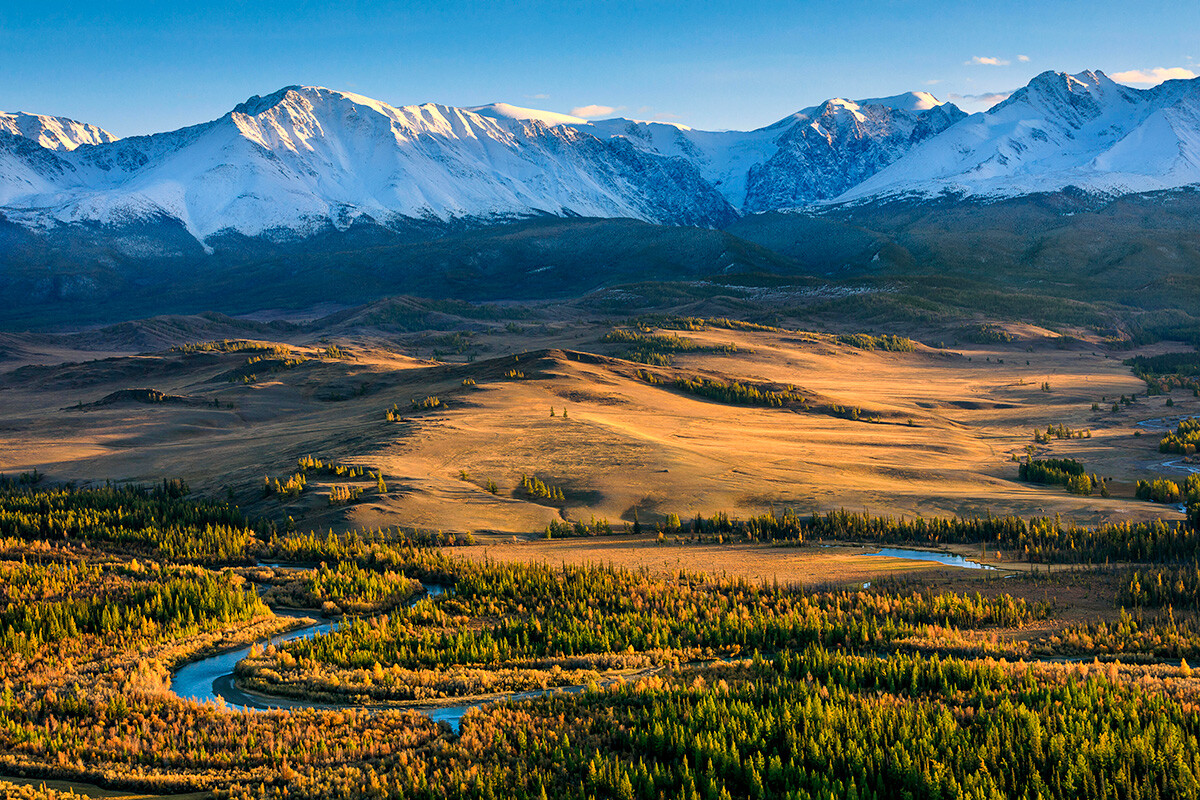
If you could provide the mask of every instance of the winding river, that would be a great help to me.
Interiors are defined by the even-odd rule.
[[[234,678],[236,665],[249,655],[254,645],[224,652],[186,664],[172,673],[171,690],[180,698],[215,703],[231,710],[250,711],[309,709],[338,709],[361,706],[347,703],[327,703],[311,700],[266,696],[244,691],[235,685]],[[445,721],[457,732],[463,715],[470,709],[501,700],[521,700],[552,693],[576,693],[584,690],[584,686],[566,686],[474,699],[455,705],[399,706],[388,707],[420,712],[436,722]],[[933,561],[944,565],[972,569],[996,569],[989,566],[947,553],[899,548],[883,548],[877,552],[863,555]],[[268,643],[278,645],[313,637],[335,630],[339,624],[336,620],[309,625],[271,637]],[[410,606],[427,597],[435,597],[444,593],[447,587],[436,584],[425,584],[426,591],[409,601]],[[304,612],[277,611],[278,616],[304,618]],[[262,564],[269,567],[290,568],[279,564]]]
[[[172,674],[171,689],[177,696],[202,702],[213,702],[233,710],[252,711],[307,709],[339,709],[358,706],[344,703],[326,703],[310,700],[265,696],[243,691],[234,684],[234,672],[237,664],[249,655],[254,644],[234,650],[224,652],[184,665]],[[421,712],[435,721],[447,721],[456,732],[462,717],[468,709],[481,705],[485,702],[495,702],[495,697],[456,705],[415,707],[396,707]],[[310,625],[270,637],[269,643],[277,645],[309,638],[336,630],[339,622],[331,621]],[[435,584],[425,584],[426,591],[411,600],[410,605],[428,597],[434,597],[444,593],[445,587]],[[278,611],[277,616],[305,617],[303,612]],[[510,696],[516,699],[533,696],[539,693],[527,693]]]
[[[462,703],[450,705],[400,706],[366,706],[350,703],[329,703],[312,700],[270,696],[243,691],[234,682],[236,665],[249,655],[254,644],[237,649],[223,652],[182,666],[172,673],[171,691],[180,698],[213,703],[233,711],[263,711],[274,710],[368,708],[376,710],[387,709],[416,711],[436,722],[445,721],[457,734],[463,716],[469,709],[504,700],[521,700],[556,693],[572,694],[584,691],[586,686],[567,686],[474,698]],[[267,643],[277,645],[309,638],[336,630],[340,622],[330,621],[306,626],[270,637]],[[435,597],[444,593],[447,587],[426,582],[425,591],[408,602],[410,606],[427,597]],[[276,616],[306,618],[307,613],[294,611],[277,611]],[[266,566],[289,568],[276,564],[262,564]]]

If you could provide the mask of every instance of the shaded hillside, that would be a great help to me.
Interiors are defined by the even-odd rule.
[[[1200,312],[1200,242],[1200,192],[1182,191],[1106,199],[1072,192],[1037,195],[993,202],[963,202],[957,198],[933,202],[898,202],[874,206],[842,206],[820,213],[772,213],[741,219],[727,230],[795,260],[802,268],[841,275],[912,276],[924,274],[985,282],[1071,298],[1115,302],[1144,309],[1179,308],[1192,313]]]
[[[278,245],[246,263],[231,263],[221,256],[178,253],[157,260],[153,271],[113,256],[104,268],[73,268],[70,248],[41,268],[24,268],[0,288],[0,326],[17,329],[64,322],[103,322],[164,313],[187,313],[210,310],[236,314],[267,308],[303,308],[322,303],[360,303],[399,293],[467,300],[537,300],[578,296],[598,288],[650,277],[663,281],[688,280],[726,273],[762,272],[783,273],[795,271],[791,260],[725,232],[697,228],[657,226],[629,219],[541,219],[456,233],[432,240],[416,232],[411,240],[377,229],[355,228],[344,234],[332,232],[322,239]]]

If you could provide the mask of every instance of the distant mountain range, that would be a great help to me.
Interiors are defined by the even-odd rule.
[[[465,109],[432,104],[397,107],[354,94],[315,87],[291,87],[244,102],[220,119],[167,133],[118,139],[94,126],[64,119],[26,114],[0,115],[0,211],[9,222],[41,231],[72,224],[119,226],[166,220],[176,222],[202,244],[221,234],[287,239],[365,221],[387,227],[537,216],[629,217],[656,223],[721,227],[744,214],[887,197],[952,193],[1007,197],[1070,187],[1115,195],[1200,183],[1200,80],[1170,81],[1148,90],[1129,89],[1094,71],[1071,75],[1047,71],[989,111],[970,115],[923,92],[860,101],[830,100],[754,131],[698,131],[682,125],[621,119],[595,121],[501,104]]]
[[[487,225],[542,218],[623,218],[670,226],[752,230],[745,222],[770,211],[848,217],[854,210],[900,204],[980,203],[1065,192],[1102,200],[1200,185],[1200,79],[1170,81],[1144,91],[1117,84],[1100,72],[1045,72],[987,112],[970,115],[923,92],[854,101],[834,98],[754,131],[702,131],[671,123],[618,119],[593,121],[503,103],[462,109],[434,104],[396,107],[352,93],[299,85],[245,101],[217,120],[166,133],[117,139],[98,127],[58,117],[0,113],[0,276],[36,297],[86,296],[120,270],[123,281],[141,281],[136,264],[174,265],[185,272],[213,257],[223,267],[286,256],[300,246],[340,252],[458,234]],[[717,249],[713,269],[732,269],[740,262]],[[807,244],[792,242],[790,252],[803,252]],[[824,259],[834,264],[847,245]]]

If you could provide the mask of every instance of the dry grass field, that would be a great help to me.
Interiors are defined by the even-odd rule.
[[[514,333],[492,332],[472,340],[487,353],[470,364],[416,359],[382,336],[350,335],[335,341],[296,337],[288,343],[292,366],[269,354],[161,351],[143,355],[82,352],[24,341],[17,355],[0,364],[0,473],[39,470],[57,481],[148,481],[180,476],[201,492],[232,497],[253,513],[295,518],[301,527],[402,526],[460,532],[536,535],[555,517],[630,523],[635,509],[643,522],[724,511],[741,516],[789,506],[803,512],[844,508],[884,515],[1059,514],[1087,523],[1174,514],[1173,510],[1131,500],[1133,481],[1153,475],[1182,476],[1163,466],[1154,431],[1136,425],[1147,418],[1200,414],[1200,400],[1178,391],[1169,410],[1160,396],[1111,412],[1114,398],[1146,389],[1116,357],[1086,343],[1059,350],[1037,330],[1019,330],[1015,343],[895,352],[857,349],[827,335],[714,328],[678,334],[709,350],[676,353],[672,367],[651,368],[612,357],[620,348],[602,340],[609,326],[581,321]],[[1018,483],[1012,457],[1033,443],[1032,430],[1054,424],[1092,432],[1090,437],[1037,445],[1039,454],[1079,458],[1090,471],[1113,478],[1113,498],[1077,497],[1057,488]],[[285,478],[305,454],[382,471],[388,491],[380,495],[364,476],[360,503],[331,509],[327,482],[313,477],[303,495],[288,504],[262,496],[262,477]],[[673,388],[673,376],[696,376],[793,387],[815,402],[859,408],[874,421],[845,419],[821,412],[722,404]],[[563,489],[563,502],[532,502],[513,493],[523,473]],[[152,403],[114,393],[133,388],[158,390],[166,399]],[[438,397],[438,406],[414,411],[413,400]],[[652,385],[638,376],[645,368],[666,381]],[[395,404],[400,420],[384,419]]]
[[[599,537],[583,539],[534,540],[485,537],[474,546],[453,548],[454,554],[477,560],[489,559],[502,562],[542,562],[554,567],[563,564],[600,564],[633,569],[644,569],[667,577],[677,572],[741,578],[757,583],[766,582],[809,587],[858,588],[864,583],[889,578],[913,579],[940,584],[950,579],[959,579],[973,586],[1014,574],[1025,574],[1029,565],[995,558],[992,552],[984,562],[996,570],[965,569],[927,561],[876,555],[880,548],[833,545],[817,547],[786,547],[747,543],[725,544],[691,544],[660,543],[644,537]],[[969,559],[976,560],[981,556],[976,548],[950,548]]]

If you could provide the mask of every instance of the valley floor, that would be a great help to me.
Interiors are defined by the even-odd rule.
[[[640,335],[684,341],[665,367],[623,360],[631,346],[610,342],[612,326],[573,319],[458,336],[461,351],[436,362],[414,357],[433,335],[387,340],[378,332],[306,337],[262,345],[263,351],[207,352],[170,351],[113,356],[43,347],[24,354],[33,367],[12,358],[0,376],[0,473],[38,470],[55,481],[144,481],[173,475],[212,495],[230,496],[256,513],[331,528],[396,525],[452,532],[538,534],[553,520],[603,518],[616,525],[659,521],[724,511],[739,517],[787,507],[806,513],[842,508],[900,515],[978,514],[1063,515],[1083,522],[1154,517],[1170,511],[1130,500],[1135,481],[1159,474],[1182,479],[1188,469],[1157,453],[1157,439],[1172,420],[1200,412],[1191,391],[1150,398],[1121,358],[1171,348],[1170,344],[1115,355],[1084,341],[1059,350],[1045,331],[1026,329],[1015,343],[994,345],[917,346],[912,353],[859,349],[828,335],[709,327],[694,331],[646,329]],[[329,509],[327,483],[313,483],[296,499],[260,498],[264,475],[285,479],[308,454],[328,462],[360,465],[385,478],[387,492],[367,491],[347,508]],[[1058,488],[1018,483],[1014,457],[1025,457],[1032,445],[1035,456],[1072,457],[1111,482],[1112,498],[1072,496]],[[675,388],[675,380],[736,382],[804,395],[809,409],[722,403]],[[516,490],[524,474],[561,489],[563,500],[533,501]],[[1034,442],[1034,431],[1061,425],[1088,437]],[[161,392],[159,403],[125,391],[134,388]],[[1138,394],[1138,402],[1111,410],[1118,397]]]

